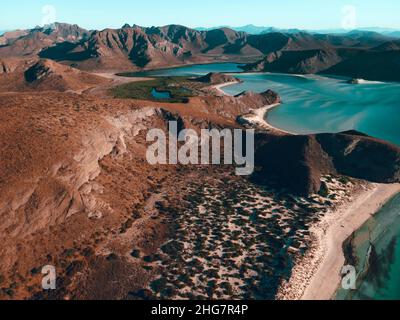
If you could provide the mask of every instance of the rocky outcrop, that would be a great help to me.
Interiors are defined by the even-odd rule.
[[[256,141],[256,164],[261,167],[261,171],[256,174],[258,180],[273,184],[281,188],[287,189],[296,194],[306,196],[321,191],[321,175],[332,174],[338,174],[379,183],[391,183],[400,182],[400,148],[391,144],[356,132],[352,131],[335,134],[302,135],[296,136],[289,135],[281,136],[276,136],[269,134],[258,134]]]
[[[0,92],[17,92],[22,91],[26,89],[26,83],[24,77],[24,72],[37,62],[37,59],[32,59],[11,57],[11,58],[0,59]]]
[[[299,74],[313,74],[323,72],[343,60],[339,55],[336,50],[326,50],[318,49],[316,50],[288,51],[282,51],[274,52],[268,55],[261,61],[257,63],[245,66],[244,69],[248,71],[257,71],[280,72]]]
[[[69,43],[71,44],[78,43],[88,38],[91,32],[81,28],[79,26],[62,23],[56,23],[43,27],[39,27],[29,30],[25,30],[7,33],[0,37],[0,46],[3,45],[0,49],[0,57],[31,57],[40,53],[44,49],[54,46],[58,44]]]
[[[306,195],[318,193],[321,187],[321,176],[323,172],[334,172],[334,167],[328,156],[322,149],[314,136],[277,136],[265,134],[257,135],[256,144],[256,164],[262,168],[257,174],[257,178],[264,182],[271,184],[277,187],[286,189],[293,193],[301,195]]]
[[[38,29],[40,31],[54,38],[56,43],[65,42],[75,43],[86,39],[90,36],[91,32],[78,26],[78,25],[74,24],[60,23],[56,22]]]
[[[9,74],[13,72],[17,69],[18,65],[18,63],[14,61],[6,60],[0,60],[0,75],[2,75]]]
[[[232,82],[241,82],[240,80],[232,76],[220,73],[208,73],[207,75],[199,77],[193,80],[195,81],[212,85]]]
[[[400,55],[398,50],[393,50],[389,49],[388,51],[363,51],[354,56],[351,56],[337,64],[324,71],[327,74],[332,74],[346,76],[353,78],[360,78],[375,81],[400,81]]]
[[[348,84],[359,84],[364,83],[362,82],[366,80],[354,78],[347,81]]]
[[[320,134],[315,137],[324,151],[332,159],[334,166],[339,173],[349,176],[379,183],[395,183],[400,181],[400,148],[394,145],[375,138],[364,135],[355,131],[350,131],[337,134]]]
[[[246,91],[239,94],[234,97],[238,102],[245,104],[249,106],[253,109],[256,109],[265,106],[281,103],[281,99],[278,93],[275,92],[271,90],[267,90],[267,91],[260,93],[255,93],[250,91]]]
[[[30,67],[24,72],[24,76],[27,86],[36,90],[44,90],[67,91],[67,90],[80,91],[96,85],[109,82],[109,80],[96,75],[84,72],[74,68],[62,65],[50,60],[42,59]]]
[[[25,71],[25,77],[26,81],[31,82],[37,81],[43,78],[43,77],[47,77],[51,76],[54,72],[51,67],[51,63],[46,61],[42,60],[31,67]]]
[[[248,114],[252,111],[260,108],[281,102],[280,96],[275,92],[271,90],[268,90],[262,93],[248,92],[243,92],[235,96],[230,96],[226,95],[222,96],[215,96],[195,97],[189,99],[189,104],[192,105],[209,110],[227,119],[233,120],[236,122],[238,118],[243,115]]]
[[[400,81],[400,57],[396,42],[392,43],[387,43],[372,49],[336,48],[332,47],[328,48],[308,50],[281,50],[267,54],[263,59],[257,62],[246,65],[242,68],[247,71],[257,72],[261,71],[289,73],[294,74],[331,74],[377,81]]]
[[[9,44],[14,40],[27,35],[30,32],[27,30],[15,30],[17,31],[7,32],[0,36],[0,46],[5,46]]]
[[[98,129],[87,133],[82,139],[80,148],[70,159],[67,155],[62,162],[54,164],[43,177],[38,177],[37,182],[28,189],[16,192],[20,197],[6,199],[2,198],[1,205],[3,215],[5,211],[15,214],[23,208],[27,210],[34,210],[29,218],[29,227],[22,222],[19,226],[19,232],[34,232],[40,228],[47,227],[74,214],[83,210],[87,215],[104,214],[111,210],[107,206],[93,196],[100,188],[94,181],[101,171],[99,162],[108,155],[115,157],[123,155],[126,151],[125,140],[126,136],[135,137],[141,130],[145,129],[145,120],[157,114],[155,109],[148,108],[143,110],[135,111],[116,117],[107,117],[105,122]],[[31,205],[33,200],[38,211],[32,209]]]

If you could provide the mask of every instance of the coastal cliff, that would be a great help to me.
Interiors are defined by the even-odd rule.
[[[257,179],[273,183],[280,188],[284,188],[302,196],[321,192],[321,177],[327,174],[342,175],[378,183],[393,183],[400,182],[400,148],[384,141],[370,137],[355,131],[349,131],[337,134],[299,135],[291,135],[275,136],[271,134],[258,134],[256,141],[256,163],[262,168],[256,175]]]
[[[211,72],[204,76],[199,77],[194,79],[194,81],[195,81],[212,85],[219,84],[236,83],[234,82],[238,83],[243,82],[240,80],[232,76],[221,73],[217,73]]]
[[[275,72],[295,74],[321,74],[336,75],[378,81],[400,81],[399,70],[400,72],[400,60],[399,49],[395,46],[387,44],[385,51],[377,50],[354,49],[334,48],[326,48],[309,50],[287,51],[278,51],[268,54],[260,61],[243,66],[243,70],[251,72]]]

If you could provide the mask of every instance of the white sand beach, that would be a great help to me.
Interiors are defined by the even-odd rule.
[[[252,112],[246,115],[242,116],[243,119],[255,125],[265,129],[270,130],[284,134],[289,134],[296,135],[294,133],[277,128],[273,126],[265,120],[266,115],[273,109],[281,105],[280,102],[276,104],[268,105],[258,109],[252,110]],[[213,86],[211,87],[223,96],[229,95],[221,89],[223,88],[232,85],[240,83],[239,81],[234,82],[229,82]]]
[[[277,298],[284,300],[328,300],[332,299],[341,281],[341,270],[345,262],[343,250],[343,243],[349,236],[357,230],[387,202],[395,195],[400,192],[400,184],[369,184],[368,187],[364,186],[350,200],[343,203],[331,212],[312,228],[313,245],[305,257],[300,260],[294,268],[292,278],[281,286]],[[273,126],[265,120],[267,113],[281,104],[275,104],[254,110],[249,114],[242,117],[244,120],[266,129],[276,131],[285,134],[295,134],[280,129]],[[227,83],[215,87],[222,92],[221,88],[232,83]]]
[[[250,114],[243,116],[243,120],[244,119],[249,122],[259,126],[265,129],[270,130],[284,134],[288,134],[295,135],[297,134],[277,128],[273,126],[267,121],[265,119],[267,114],[273,109],[281,105],[279,102],[278,104],[274,104],[270,105],[257,109],[253,110]]]
[[[222,88],[233,85],[241,83],[238,81],[231,81],[233,82],[228,82],[212,86],[210,87],[213,89],[217,91],[217,93],[221,95],[222,96],[226,96],[230,95],[228,94],[222,90]]]

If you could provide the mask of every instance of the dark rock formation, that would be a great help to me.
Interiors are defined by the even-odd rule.
[[[258,177],[263,179],[266,183],[275,185],[280,188],[288,189],[295,194],[306,195],[318,193],[321,187],[321,177],[322,173],[334,171],[333,164],[325,152],[324,152],[314,136],[276,136],[264,134],[257,135],[256,165],[262,167],[262,171],[258,173]]]
[[[381,183],[394,183],[400,181],[400,148],[396,146],[378,139],[367,136],[354,131],[351,131],[338,134],[322,134],[315,136],[322,148],[329,156],[332,160],[335,168],[341,174],[357,178],[364,179],[374,182]]]
[[[280,72],[291,73],[308,74],[319,73],[342,61],[336,50],[327,50],[317,49],[315,50],[287,51],[280,51],[272,53],[266,56],[265,59],[257,63],[245,66],[244,69],[250,71],[259,71]]]
[[[241,116],[249,114],[253,110],[261,108],[273,104],[280,103],[281,99],[278,94],[271,90],[267,90],[266,92],[262,93],[248,92],[244,92],[236,96],[208,96],[194,97],[189,99],[189,104],[200,108],[204,107],[225,118],[238,122]]]
[[[347,76],[353,78],[359,78],[376,81],[400,81],[400,51],[392,50],[387,51],[363,51],[356,55],[345,59],[339,63],[324,71],[324,73]]]
[[[252,106],[254,106],[253,109],[260,108],[264,106],[280,103],[281,103],[281,99],[278,93],[275,92],[271,90],[267,90],[267,91],[261,93],[257,93],[249,91],[246,91],[239,94],[234,97],[237,101],[244,103],[246,103]]]
[[[41,79],[44,77],[48,76],[53,72],[48,62],[47,64],[43,59],[25,71],[24,76],[25,74],[25,80],[28,82],[33,82]]]
[[[362,79],[358,79],[354,78],[349,80],[346,82],[349,84],[360,84],[362,81]]]
[[[13,64],[8,61],[2,60],[0,60],[0,75],[4,74],[8,74],[12,72],[16,69],[16,67],[12,65]]]
[[[333,48],[325,49],[278,51],[269,54],[263,59],[255,63],[249,64],[243,67],[244,70],[258,72],[258,71],[277,72],[297,74],[329,74],[340,75],[355,78],[360,78],[369,80],[386,81],[400,81],[400,55],[395,43],[388,43],[376,49]]]
[[[224,74],[220,73],[210,73],[206,75],[196,78],[195,81],[212,85],[213,84],[218,84],[230,82],[241,82],[240,80],[236,78],[229,75]]]
[[[379,51],[400,51],[400,40],[393,40],[395,41],[390,41],[383,44],[375,48],[374,49],[374,50]]]
[[[391,183],[400,182],[400,148],[391,144],[354,131],[335,134],[301,135],[297,136],[288,135],[284,136],[276,136],[269,134],[257,134],[256,139],[256,165],[261,167],[261,171],[256,174],[256,178],[264,182],[273,184],[281,188],[289,189],[293,193],[305,196],[320,192],[321,186],[321,176],[325,174],[338,174],[379,183]]]

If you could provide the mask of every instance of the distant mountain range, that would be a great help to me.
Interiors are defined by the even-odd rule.
[[[121,28],[88,31],[76,25],[56,23],[50,26],[39,27],[29,30],[22,30],[6,33],[0,37],[0,59],[15,57],[22,59],[37,57],[50,59],[77,68],[90,71],[97,70],[130,71],[174,66],[187,64],[235,61],[247,64],[244,69],[251,71],[264,71],[306,74],[313,73],[328,73],[377,80],[400,81],[400,40],[395,37],[371,31],[356,30],[343,34],[321,34],[294,30],[284,31],[272,31],[256,35],[225,28],[201,31],[178,25],[171,25],[160,27],[145,27],[125,25]]]
[[[206,28],[202,27],[195,28],[196,30],[201,31],[209,31],[217,29],[226,28],[232,29],[232,30],[240,32],[245,32],[249,34],[256,35],[273,32],[277,32],[294,33],[302,31],[298,29],[282,29],[271,27],[256,26],[251,24],[239,27],[234,27],[226,25],[227,26],[222,26]]]
[[[277,28],[273,27],[257,26],[250,24],[240,27],[222,26],[207,28],[200,27],[194,29],[201,31],[208,31],[223,28],[228,28],[237,31],[245,32],[251,34],[256,35],[274,32],[293,33],[304,32],[322,34],[341,34],[348,33],[350,30],[342,29],[324,29],[318,30],[296,29],[297,28],[287,29]],[[391,36],[400,37],[400,30],[394,29],[374,27],[368,28],[357,28],[358,31],[369,31],[381,33],[381,34]]]

